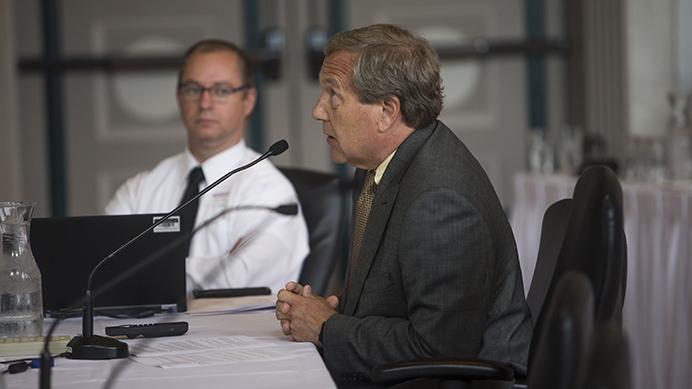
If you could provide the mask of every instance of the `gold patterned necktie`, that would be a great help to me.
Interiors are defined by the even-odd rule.
[[[375,171],[368,171],[364,181],[362,190],[357,200],[354,227],[353,240],[351,250],[349,278],[355,269],[355,267],[360,251],[365,231],[376,190],[375,177]]]

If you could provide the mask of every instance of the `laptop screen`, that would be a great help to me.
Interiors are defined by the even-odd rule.
[[[41,272],[44,311],[50,314],[72,306],[84,296],[89,274],[99,261],[147,228],[161,215],[155,214],[87,216],[54,218],[35,218],[31,220],[30,233],[32,251]],[[185,244],[178,244],[163,255],[110,289],[94,296],[94,304],[96,308],[164,307],[175,305],[178,311],[186,311]],[[177,217],[174,217],[143,236],[137,241],[110,259],[97,271],[91,284],[93,291],[157,252],[182,236]]]

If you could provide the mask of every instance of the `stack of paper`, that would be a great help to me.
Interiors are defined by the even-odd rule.
[[[149,339],[142,339],[128,342],[131,356],[135,361],[146,365],[167,368],[175,368],[217,365],[241,362],[264,361],[285,359],[291,357],[290,348],[282,347],[287,345],[287,341],[274,338],[256,338],[244,336],[225,336],[221,337],[167,340],[158,340],[154,342]]]

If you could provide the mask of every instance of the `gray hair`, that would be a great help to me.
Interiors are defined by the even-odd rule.
[[[428,41],[403,28],[389,24],[378,24],[337,33],[328,40],[324,49],[325,57],[342,50],[357,54],[352,71],[352,81],[353,87],[361,102],[367,104],[385,100],[395,95],[400,101],[401,111],[404,122],[412,128],[420,128],[430,125],[438,116],[442,108],[443,95],[441,82],[439,57]]]

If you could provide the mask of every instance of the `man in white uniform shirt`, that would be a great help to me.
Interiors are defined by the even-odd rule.
[[[107,214],[166,213],[180,204],[193,169],[201,167],[203,176],[197,189],[201,190],[228,172],[257,158],[259,154],[247,147],[244,141],[246,122],[254,107],[257,93],[253,85],[249,60],[244,51],[233,44],[222,40],[203,40],[188,49],[179,73],[177,99],[182,120],[187,130],[187,147],[185,151],[162,161],[154,169],[137,174],[121,186],[106,207]],[[287,281],[298,277],[304,259],[309,251],[307,230],[302,214],[287,216],[264,210],[230,212],[195,235],[190,244],[187,262],[187,290],[255,286],[268,286],[276,293]],[[273,206],[299,202],[291,183],[266,159],[248,170],[236,174],[200,198],[194,225],[199,225],[226,208],[244,205],[262,205]]]

